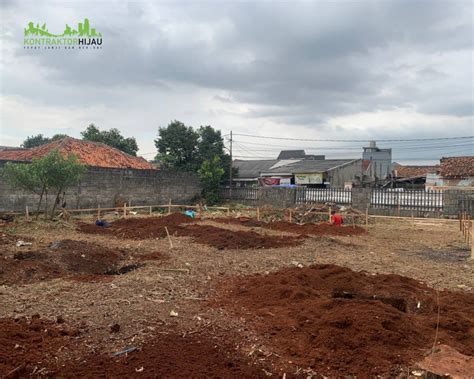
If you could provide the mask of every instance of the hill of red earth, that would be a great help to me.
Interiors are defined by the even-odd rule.
[[[372,377],[376,375],[396,375],[399,370],[415,363],[428,353],[433,345],[446,344],[467,355],[474,355],[474,293],[438,291],[412,279],[396,275],[372,275],[333,265],[316,265],[303,268],[290,268],[266,275],[246,276],[224,284],[217,304],[233,311],[251,322],[256,330],[260,333],[274,352],[281,356],[282,361],[290,361],[296,366],[310,369],[319,374],[331,377],[354,375],[361,377]]]

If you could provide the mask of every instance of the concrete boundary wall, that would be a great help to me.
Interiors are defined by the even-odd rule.
[[[113,169],[103,168],[89,168],[81,182],[76,186],[68,188],[66,192],[67,208],[86,208],[99,206],[104,207],[114,207],[118,201],[130,202],[134,205],[149,205],[167,203],[170,199],[174,202],[188,202],[199,197],[201,193],[201,187],[197,174],[190,172],[182,172],[158,170]],[[24,211],[27,205],[31,211],[36,208],[40,196],[12,188],[6,180],[0,176],[0,212],[17,211]],[[54,201],[53,196],[49,196],[49,202]]]

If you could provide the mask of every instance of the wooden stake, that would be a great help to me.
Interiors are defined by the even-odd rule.
[[[474,234],[474,223],[471,222],[470,232],[471,234],[471,253],[469,259],[474,259],[474,238],[472,238]]]
[[[290,209],[289,212],[289,223],[292,223],[292,209]]]
[[[25,213],[25,220],[28,221],[29,221],[29,210],[28,206],[26,206]]]
[[[367,226],[369,223],[369,210],[367,206],[366,211],[366,218],[365,222]]]
[[[98,205],[97,214],[97,219],[100,220],[101,218],[101,211],[100,204]]]
[[[260,210],[258,206],[256,211],[257,213],[257,221],[260,221]]]
[[[227,208],[227,215],[229,218],[230,214],[230,208]]]
[[[150,206],[149,211],[149,215],[152,216],[152,206]]]
[[[170,247],[170,249],[173,249],[173,246],[171,238],[168,230],[166,226],[165,225],[165,230],[169,241]]]
[[[328,213],[329,221],[328,219],[329,223],[331,223],[332,209],[333,208],[329,207]]]
[[[126,202],[124,202],[123,209],[123,217],[126,217],[126,210],[127,206]]]
[[[171,204],[171,199],[169,199],[168,208],[168,215],[172,214],[171,213],[171,206],[172,202]]]

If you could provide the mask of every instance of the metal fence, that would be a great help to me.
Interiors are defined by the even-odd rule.
[[[373,189],[371,193],[371,207],[376,208],[395,208],[407,210],[432,211],[441,211],[443,207],[443,191],[407,190],[400,191],[387,189]]]
[[[350,189],[334,188],[303,188],[297,188],[296,195],[296,204],[321,203],[330,202],[328,203],[345,204],[352,204],[352,192]]]
[[[391,209],[421,211],[426,212],[431,211],[438,212],[443,210],[444,202],[444,195],[442,191],[429,190],[431,191],[420,190],[372,189],[370,192],[369,207],[379,209]],[[341,205],[353,205],[352,190],[339,188],[314,188],[298,187],[292,190],[295,196],[290,196],[291,200],[291,204],[296,205],[319,203],[335,203]],[[221,198],[229,200],[236,201],[249,202],[253,204],[260,202],[269,202],[283,206],[288,201],[288,197],[283,198],[283,193],[277,189],[257,187],[245,187],[241,188],[221,188]],[[463,209],[467,211],[471,210],[472,204],[472,198],[464,201],[462,205]]]
[[[241,188],[221,188],[220,194],[221,198],[226,199],[237,200],[235,201],[242,200],[259,200],[259,194],[260,188],[252,187],[243,187]]]

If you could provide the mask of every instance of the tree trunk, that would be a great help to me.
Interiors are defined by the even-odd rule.
[[[51,219],[55,218],[54,217],[55,212],[57,205],[59,202],[59,198],[62,191],[62,189],[59,189],[57,193],[57,195],[54,202],[53,208],[51,214]]]
[[[48,215],[48,192],[46,188],[45,193],[45,219],[47,219]]]
[[[37,220],[39,216],[40,209],[43,197],[45,190],[45,186],[43,186],[40,196],[40,198],[37,209],[35,219]]]

